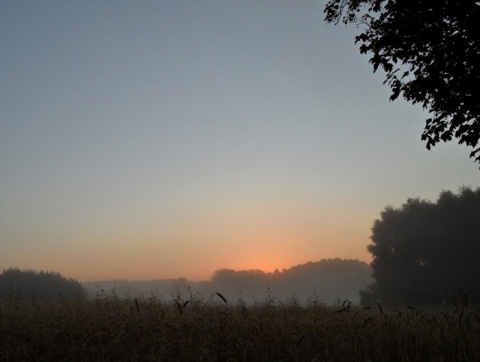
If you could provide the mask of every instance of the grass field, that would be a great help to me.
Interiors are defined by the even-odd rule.
[[[480,361],[480,310],[476,309],[457,308],[447,312],[424,311],[413,307],[387,311],[378,306],[369,309],[351,308],[346,302],[336,307],[327,307],[317,302],[302,307],[297,303],[281,303],[272,298],[253,306],[246,306],[239,302],[233,305],[224,302],[221,295],[214,295],[207,300],[191,297],[185,300],[178,296],[169,301],[161,301],[157,297],[123,300],[113,296],[80,301],[47,301],[10,298],[0,300],[0,361]]]

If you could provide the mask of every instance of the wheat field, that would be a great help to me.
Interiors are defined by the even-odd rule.
[[[197,297],[182,298],[179,294],[167,302],[156,297],[133,299],[119,299],[114,294],[89,300],[64,301],[21,300],[13,297],[0,300],[0,361],[7,361],[480,361],[480,310],[465,307],[455,308],[448,312],[434,312],[412,307],[387,310],[378,305],[363,309],[350,306],[347,301],[334,307],[315,302],[302,306],[294,301],[283,303],[269,297],[263,302],[248,307],[240,301],[233,304],[227,303],[220,293],[205,300]]]

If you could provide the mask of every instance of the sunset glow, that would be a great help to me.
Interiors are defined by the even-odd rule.
[[[199,2],[22,2],[3,2],[0,13],[0,176],[0,270],[14,267],[56,271],[79,280],[186,278],[192,280],[208,280],[217,269],[260,269],[268,272],[326,258],[371,260],[366,248],[373,223],[386,205],[400,206],[409,196],[435,199],[442,189],[456,190],[461,185],[478,186],[478,168],[468,157],[469,151],[451,143],[428,152],[420,139],[425,117],[424,111],[403,101],[389,102],[389,91],[353,42],[356,29],[324,25],[321,1]]]

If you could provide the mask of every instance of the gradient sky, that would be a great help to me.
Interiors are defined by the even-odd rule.
[[[355,258],[370,262],[367,247],[373,222],[387,205],[400,206],[410,196],[435,200],[443,189],[457,191],[461,185],[479,186],[480,170],[468,156],[470,150],[455,143],[443,144],[428,152],[420,139],[427,113],[403,101],[389,102],[389,91],[381,74],[373,74],[367,56],[361,55],[353,40],[356,27],[328,26],[323,22],[323,1],[0,1],[0,270],[11,267],[58,271],[81,281],[112,279],[151,279],[185,277],[192,280],[208,279],[219,268],[274,270],[324,258]]]

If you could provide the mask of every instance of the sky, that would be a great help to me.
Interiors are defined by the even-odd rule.
[[[323,17],[324,0],[227,1],[0,1],[0,271],[11,267],[56,271],[80,281],[116,279],[136,280],[186,277],[191,280],[206,280],[219,268],[272,271],[326,258],[358,259],[370,263],[371,257],[367,251],[373,223],[387,205],[400,206],[411,196],[435,201],[442,189],[456,191],[463,185],[479,187],[480,171],[469,155],[470,150],[453,142],[427,150],[420,138],[428,113],[402,100],[389,102],[390,92],[382,73],[374,74],[366,56],[360,54],[353,40],[358,28],[324,24]]]

